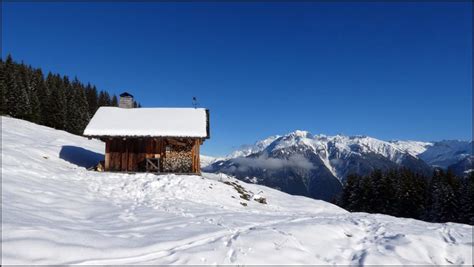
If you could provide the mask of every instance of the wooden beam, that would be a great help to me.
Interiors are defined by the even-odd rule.
[[[179,141],[175,139],[170,138],[169,137],[168,142],[174,145],[182,146],[186,146],[186,143]]]
[[[105,171],[109,171],[110,169],[110,164],[111,158],[110,151],[111,143],[110,141],[106,141],[105,148],[105,165],[104,167]]]
[[[194,143],[191,147],[191,164],[192,164],[191,168],[191,172],[195,173],[196,169],[195,155],[196,149],[195,150],[195,145]]]
[[[130,139],[132,140],[127,140],[126,146],[127,152],[127,170],[129,171],[133,171],[133,162],[132,162],[134,157],[134,153],[135,153],[133,148],[135,141],[135,140]]]
[[[197,160],[197,167],[196,171],[199,175],[201,173],[200,162],[200,142],[196,142],[197,154],[196,152],[197,157],[196,162]]]
[[[120,144],[121,166],[120,164],[120,167],[121,171],[127,171],[128,169],[128,150],[127,141],[121,140],[119,140]]]

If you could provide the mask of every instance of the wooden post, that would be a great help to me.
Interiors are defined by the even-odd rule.
[[[127,170],[130,171],[136,171],[136,167],[137,145],[137,139],[129,139],[127,143],[128,164]]]
[[[106,140],[105,149],[105,165],[104,167],[105,171],[109,171],[110,169],[110,159],[111,161],[110,152],[111,140]]]
[[[199,174],[201,173],[200,164],[200,140],[198,140],[200,139],[196,140],[196,149],[197,147],[196,158],[197,164],[196,168],[196,172]]]
[[[146,139],[140,138],[138,140],[137,159],[137,167],[136,165],[137,171],[141,171],[140,167],[143,167],[144,163],[145,165],[146,151]]]
[[[196,143],[194,139],[193,142],[193,143],[191,151],[191,156],[192,162],[191,171],[194,173],[196,173],[196,155],[195,157],[196,149]]]
[[[110,142],[110,162],[109,167],[111,171],[116,171],[116,164],[117,152],[116,141],[115,139],[111,139]]]

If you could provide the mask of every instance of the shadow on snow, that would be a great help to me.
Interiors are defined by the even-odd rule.
[[[98,162],[104,159],[104,154],[98,153],[85,149],[81,147],[73,146],[66,146],[68,145],[62,147],[58,156],[62,159],[78,166],[87,168],[95,166]]]

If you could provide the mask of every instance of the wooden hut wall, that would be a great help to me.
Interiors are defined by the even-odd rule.
[[[192,153],[193,167],[192,172],[196,173],[200,173],[200,156],[199,158],[200,152],[200,146],[201,142],[200,139],[195,139],[193,145],[192,149]]]
[[[112,138],[106,140],[105,167],[106,171],[145,171],[145,159],[160,157],[160,171],[165,172],[187,172],[200,173],[199,153],[201,141],[200,139],[172,138]]]
[[[162,150],[160,144],[162,143],[160,139],[146,138],[135,138],[131,139],[115,138],[105,140],[106,142],[105,169],[111,171],[141,171],[144,167],[146,157],[155,157],[155,155],[160,155]]]

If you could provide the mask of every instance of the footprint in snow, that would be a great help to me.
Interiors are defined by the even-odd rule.
[[[119,218],[126,222],[134,222],[138,221],[138,220],[132,211],[131,213],[127,208],[124,212],[119,215]]]

